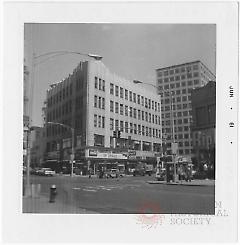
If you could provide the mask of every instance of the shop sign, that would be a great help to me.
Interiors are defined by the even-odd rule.
[[[129,150],[128,152],[129,156],[136,156],[136,151],[132,150]]]
[[[89,152],[89,156],[93,156],[93,157],[98,155],[98,151],[96,150],[91,150],[90,148]]]
[[[114,159],[127,159],[127,156],[124,154],[120,153],[104,152],[98,152],[97,150],[93,150],[89,149],[88,154],[89,157],[96,158]]]

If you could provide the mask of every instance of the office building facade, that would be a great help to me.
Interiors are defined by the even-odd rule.
[[[186,157],[193,156],[193,147],[191,130],[192,114],[191,93],[194,88],[205,86],[210,81],[215,81],[215,75],[200,61],[191,62],[162,68],[156,70],[158,93],[162,95],[161,107],[162,115],[162,130],[164,142],[163,144],[166,146],[166,151],[169,155],[171,152],[171,144],[174,138],[176,143],[178,143],[178,149],[177,153]]]
[[[162,132],[161,119],[161,98],[157,93],[149,92],[140,86],[133,83],[110,72],[108,68],[101,62],[87,62],[81,62],[69,77],[58,83],[52,84],[50,88],[47,92],[47,103],[46,112],[47,122],[55,122],[64,124],[74,129],[74,138],[75,160],[77,162],[86,160],[90,161],[109,160],[119,160],[142,159],[147,160],[151,158],[156,160],[156,154],[161,155]],[[71,129],[66,127],[47,123],[47,151],[46,158],[50,160],[69,160],[71,152]],[[120,131],[121,137],[114,140],[114,131]]]

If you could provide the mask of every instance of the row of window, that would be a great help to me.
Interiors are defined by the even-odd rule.
[[[187,82],[183,82],[179,83],[181,82],[171,84],[167,84],[163,86],[158,86],[159,91],[164,90],[179,88],[183,88],[187,86],[194,86],[192,85],[196,86],[200,84],[199,80],[190,80]],[[188,91],[188,93],[191,93],[192,88],[191,87]],[[180,91],[181,90],[176,90],[179,91]],[[173,90],[172,92],[174,92]],[[179,93],[181,92],[177,92]]]
[[[60,106],[57,108],[53,109],[53,110],[48,112],[47,115],[47,121],[52,121],[56,119],[61,117],[62,116],[66,115],[72,112],[72,101],[70,100],[68,101],[61,106]]]
[[[72,82],[70,85],[65,87],[57,93],[53,95],[49,98],[48,99],[47,104],[49,107],[62,101],[63,100],[67,99],[68,97],[72,95]]]
[[[188,124],[189,123],[189,119],[187,118],[183,118],[185,119],[180,119],[174,120],[174,124],[179,124],[177,125],[182,124]],[[163,126],[167,126],[171,125],[171,120],[165,120],[167,121],[162,121],[162,126],[165,127]]]
[[[189,101],[191,100],[191,96],[177,96],[179,97],[172,98],[172,103],[185,102]],[[162,98],[162,103],[169,104],[171,102],[170,99],[171,98],[167,98],[163,100]]]
[[[94,86],[96,87],[94,88],[102,91],[105,91],[105,80],[101,79],[102,78],[95,77],[95,84],[94,82],[95,85]]]
[[[110,112],[114,112],[121,115],[129,116],[136,119],[141,120],[148,122],[153,123],[160,125],[161,123],[160,116],[156,115],[146,112],[140,110],[136,110],[138,109],[126,105],[120,104],[117,102],[115,102],[115,107],[114,106],[114,102],[112,101],[110,101]],[[115,110],[113,109],[115,108]]]
[[[194,74],[190,73],[186,74],[188,75],[175,76],[167,77],[163,79],[163,78],[158,79],[158,83],[160,84],[164,82],[165,83],[177,81],[182,80],[188,79],[195,78],[199,77],[199,73],[197,72],[193,73]]]
[[[137,134],[139,135],[153,137],[157,138],[161,138],[161,130],[145,126],[138,124],[139,125],[132,123],[116,120],[115,120],[112,118],[110,118],[110,130],[119,130],[122,132],[133,134]]]
[[[157,73],[159,77],[171,75],[180,73],[180,72],[184,73],[185,72],[191,72],[193,70],[198,70],[198,64],[196,64],[192,66],[182,67],[181,68],[179,67],[174,69],[170,69],[163,71],[158,71],[158,73]]]
[[[105,117],[102,117],[104,116],[94,114],[94,127],[103,128],[105,128]]]
[[[96,96],[95,94],[94,99],[94,107],[97,108],[101,109],[105,109],[105,98],[104,97]]]
[[[154,101],[145,97],[132,92],[133,91],[128,91],[127,89],[123,89],[123,88],[116,85],[115,86],[115,94],[114,91],[114,84],[111,83],[110,86],[110,94],[114,95],[123,99],[128,100],[131,102],[133,102],[143,106],[148,109],[151,109],[156,111],[160,111],[160,103]]]
[[[173,114],[174,118],[175,116],[180,117],[192,115],[192,111],[191,111],[185,110],[187,111],[182,111],[174,112]],[[165,113],[164,115],[168,115],[167,114],[170,116],[168,111],[170,111],[170,106],[165,106],[165,109],[163,106],[162,111],[162,112],[168,112],[168,113]],[[166,118],[168,118],[168,116],[163,117]]]
[[[188,103],[173,105],[172,106],[172,110],[179,110],[183,109],[183,110],[187,109],[191,109],[191,103],[190,102]],[[163,111],[162,115],[163,119],[165,114],[163,110],[162,113]],[[168,103],[164,103],[166,104],[170,103],[169,101]]]

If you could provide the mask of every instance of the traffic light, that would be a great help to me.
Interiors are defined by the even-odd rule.
[[[121,131],[117,131],[117,138],[121,138]]]
[[[113,131],[113,138],[117,138],[117,131]]]

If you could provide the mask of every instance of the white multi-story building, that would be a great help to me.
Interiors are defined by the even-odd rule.
[[[178,154],[182,155],[191,156],[193,152],[191,128],[192,115],[191,96],[191,91],[195,88],[204,86],[210,81],[215,81],[215,75],[200,61],[191,62],[162,68],[156,69],[157,81],[157,85],[159,94],[162,94],[162,130],[163,136],[166,140],[167,152],[171,154],[171,145],[174,137],[177,144],[178,142]],[[170,109],[172,104],[172,110]]]
[[[133,83],[110,72],[108,68],[101,62],[97,61],[85,62],[81,62],[69,77],[58,83],[53,84],[47,93],[47,110],[46,108],[47,121],[62,123],[75,129],[75,160],[82,159],[91,160],[91,158],[112,159],[128,159],[130,151],[131,153],[131,158],[142,159],[152,158],[161,153],[162,134],[161,117],[161,96],[156,93],[148,91],[142,87]],[[66,128],[59,126],[51,125],[47,125],[47,149],[48,153],[57,152],[70,146],[67,141],[71,139],[71,132]],[[113,135],[115,130],[121,131],[121,137],[114,142]],[[57,158],[61,159],[61,153],[56,154]],[[63,158],[70,154],[63,153]],[[114,155],[113,153],[120,152]]]

